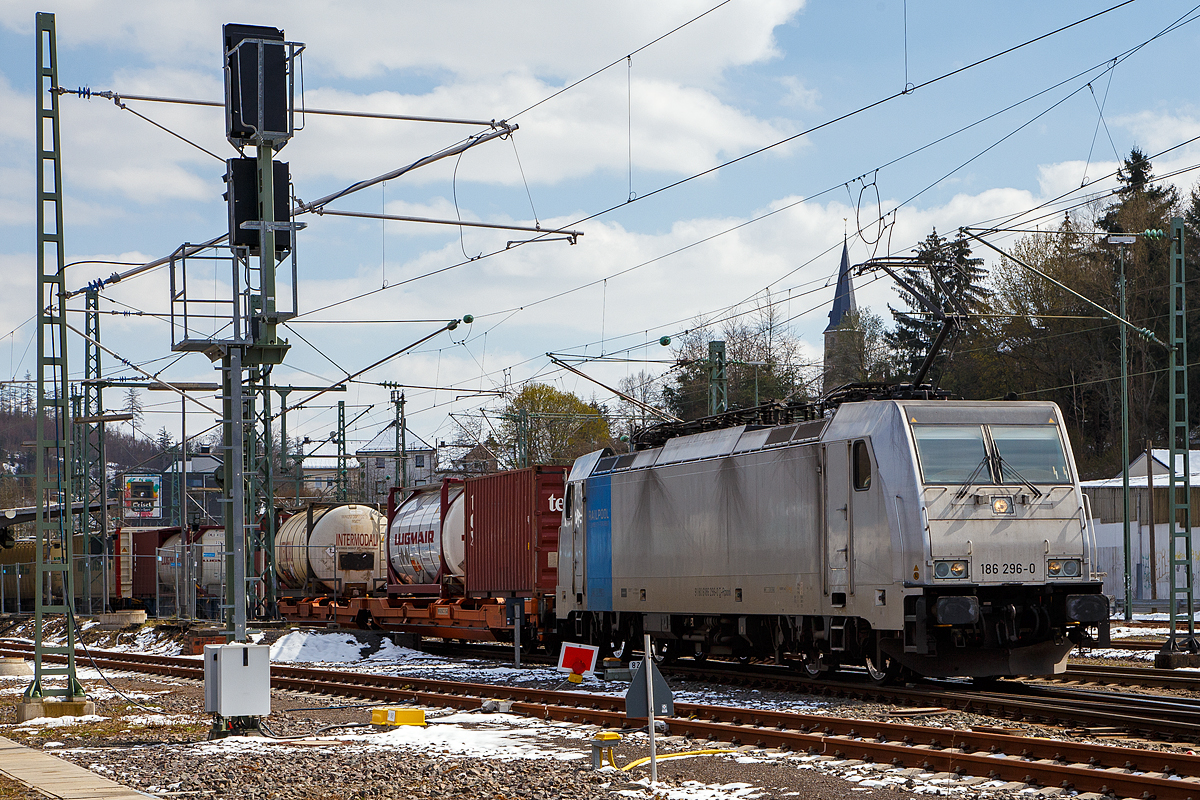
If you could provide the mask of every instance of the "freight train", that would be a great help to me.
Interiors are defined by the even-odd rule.
[[[724,655],[797,661],[813,675],[845,665],[865,665],[876,680],[889,681],[905,669],[923,676],[994,676],[1062,672],[1070,648],[1084,641],[1107,641],[1109,605],[1094,570],[1095,540],[1059,408],[1052,403],[876,400],[841,404],[829,417],[773,427],[736,426],[667,439],[662,445],[622,455],[596,452],[576,460],[568,478],[561,538],[556,612],[562,634],[622,650],[649,632],[661,657]]]
[[[826,414],[723,425],[711,420],[649,431],[632,453],[599,451],[581,457],[570,467],[539,467],[438,483],[403,497],[394,489],[377,539],[316,533],[329,511],[291,517],[278,536],[279,613],[292,620],[389,630],[412,637],[511,642],[518,630],[523,647],[554,649],[561,640],[585,641],[623,658],[649,633],[656,658],[724,656],[792,663],[815,676],[849,665],[863,665],[877,681],[891,680],[905,670],[927,676],[1031,675],[1061,671],[1071,647],[1108,638],[1109,604],[1096,571],[1094,534],[1059,409],[1052,403],[881,399],[839,404]]]
[[[280,600],[279,613],[290,619],[333,622],[393,631],[405,635],[411,644],[424,637],[470,641],[511,642],[519,635],[523,647],[552,649],[558,640],[554,604],[558,567],[558,542],[562,516],[565,466],[539,466],[458,480],[449,477],[404,497],[395,489],[389,498],[385,549],[387,566],[386,587],[359,598],[297,597]]]

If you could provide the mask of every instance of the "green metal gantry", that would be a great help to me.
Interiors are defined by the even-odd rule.
[[[335,434],[337,449],[336,495],[338,502],[346,502],[348,498],[348,454],[346,448],[346,432],[345,401],[338,400],[338,427]]]
[[[724,413],[728,410],[728,389],[726,371],[726,346],[724,341],[716,340],[709,342],[709,415]]]
[[[1169,362],[1170,444],[1169,494],[1170,502],[1169,556],[1170,590],[1169,598],[1170,632],[1162,651],[1197,653],[1197,644],[1195,636],[1190,488],[1188,385],[1187,374],[1188,360],[1186,331],[1185,230],[1183,218],[1176,217],[1171,220],[1170,281],[1170,358]],[[1182,471],[1177,466],[1177,457],[1182,458]],[[1186,634],[1182,634],[1179,627],[1186,623]]]
[[[395,408],[395,468],[394,477],[403,494],[408,489],[406,442],[405,395],[403,391],[392,390],[391,399]]]
[[[81,421],[76,423],[82,448],[81,460],[84,481],[78,485],[87,501],[80,525],[88,551],[82,572],[87,583],[86,610],[91,614],[97,565],[101,582],[100,599],[100,612],[108,611],[108,511],[106,481],[105,425],[103,421],[102,380],[100,337],[99,290],[90,287],[85,292],[85,378],[82,389]],[[99,540],[101,553],[99,563],[92,556],[94,549],[92,543]]]
[[[256,371],[252,371],[251,399],[254,424],[248,432],[248,451],[252,468],[251,475],[250,504],[253,508],[258,497],[264,510],[261,525],[253,527],[256,537],[253,549],[256,555],[256,563],[262,563],[259,586],[264,616],[273,619],[277,617],[277,586],[275,574],[275,550],[276,516],[274,512],[275,500],[275,470],[285,456],[277,454],[272,424],[271,385],[271,366],[267,365]]]
[[[64,254],[61,157],[57,59],[54,14],[36,13],[37,54],[36,59],[37,271],[36,313],[37,321],[35,503],[39,509],[35,524],[35,628],[34,679],[23,695],[28,700],[54,696],[81,700],[86,694],[76,675],[75,651],[76,631],[73,609],[74,585],[71,508],[72,490],[69,474],[72,465],[65,309]],[[44,640],[46,615],[61,615],[64,620],[65,644],[48,646]],[[65,676],[64,687],[47,688],[43,681],[48,676]],[[44,661],[48,655],[65,656],[65,665],[48,666]],[[50,506],[59,504],[64,512],[51,519]]]

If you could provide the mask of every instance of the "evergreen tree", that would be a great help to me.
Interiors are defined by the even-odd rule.
[[[960,234],[952,241],[939,235],[935,229],[913,251],[918,266],[906,267],[901,274],[913,287],[947,314],[959,313],[951,297],[968,312],[981,311],[992,294],[985,284],[988,273],[982,258],[975,258],[965,237]],[[888,306],[897,327],[885,334],[901,370],[907,370],[911,377],[926,357],[942,325],[941,321],[929,315],[921,302],[907,291],[897,288],[907,310],[901,310]],[[946,342],[936,360],[930,377],[935,384],[945,367],[951,342]],[[941,286],[931,276],[935,272],[940,280]]]
[[[138,427],[144,418],[143,405],[138,392],[135,388],[130,387],[127,391],[125,396],[125,400],[122,410],[127,413],[132,414],[133,418],[131,422],[135,435]]]

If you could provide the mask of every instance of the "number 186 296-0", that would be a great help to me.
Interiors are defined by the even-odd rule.
[[[980,568],[982,575],[1033,575],[1036,570],[1036,565],[1034,562],[1026,563],[1015,562],[1003,563],[981,563]]]

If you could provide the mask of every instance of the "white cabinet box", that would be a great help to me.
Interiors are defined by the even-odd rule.
[[[227,717],[250,716],[267,716],[271,713],[269,645],[234,644],[206,645],[204,649],[205,711]]]

